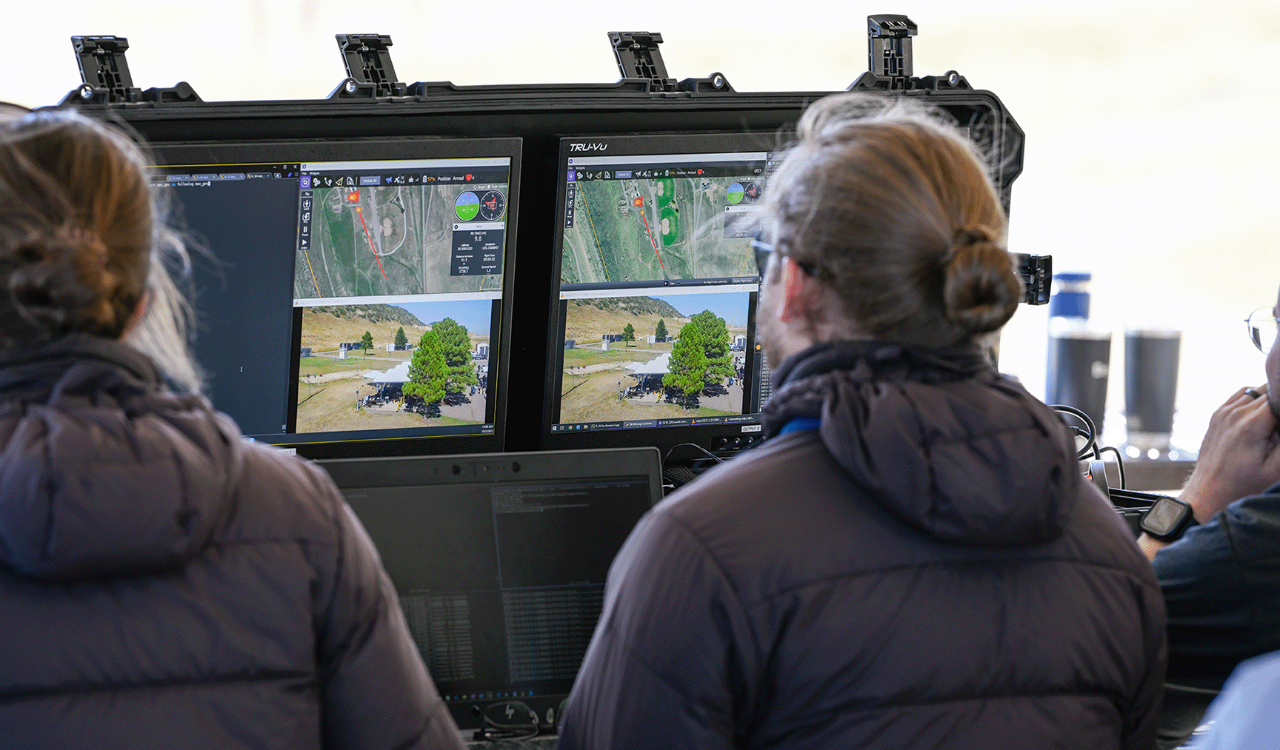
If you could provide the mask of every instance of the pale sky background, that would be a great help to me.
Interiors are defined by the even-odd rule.
[[[666,302],[686,316],[690,317],[703,311],[708,310],[725,320],[726,325],[743,327],[747,326],[747,318],[749,302],[748,292],[730,292],[726,293],[677,295],[654,294],[652,296]]]
[[[890,12],[909,15],[921,28],[915,40],[915,75],[961,72],[974,87],[997,93],[1027,134],[1025,170],[1013,187],[1010,250],[1054,255],[1055,269],[1092,271],[1094,322],[1116,331],[1108,411],[1123,410],[1123,331],[1126,326],[1166,326],[1184,330],[1174,442],[1196,448],[1212,410],[1236,388],[1263,382],[1263,357],[1246,342],[1242,320],[1251,309],[1275,303],[1280,276],[1280,158],[1274,144],[1280,96],[1280,4],[1273,1],[1071,0],[1044,2],[921,0],[896,4],[819,1],[783,4],[661,0],[631,3],[486,1],[477,3],[225,0],[214,3],[161,0],[6,2],[4,25],[25,40],[0,51],[7,75],[0,85],[0,98],[34,106],[54,103],[80,83],[69,36],[103,34],[125,35],[134,83],[143,88],[188,81],[206,101],[323,98],[345,77],[334,33],[384,33],[393,36],[392,58],[400,81],[452,81],[459,84],[613,82],[619,77],[605,34],[613,29],[659,31],[669,74],[679,79],[722,72],[738,91],[831,91],[844,89],[867,68],[866,14]],[[1022,307],[1003,334],[1002,369],[1019,376],[1034,394],[1044,395],[1046,309]]]

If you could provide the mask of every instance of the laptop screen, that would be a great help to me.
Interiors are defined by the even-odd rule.
[[[374,542],[396,589],[412,635],[439,691],[461,727],[480,726],[471,708],[515,699],[529,705],[546,725],[554,725],[560,702],[569,693],[601,612],[608,566],[637,521],[661,495],[659,457],[655,448],[464,456],[333,460],[320,463],[330,472]]]

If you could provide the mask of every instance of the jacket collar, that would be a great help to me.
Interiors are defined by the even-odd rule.
[[[928,536],[948,543],[979,546],[1020,546],[1046,543],[1059,537],[1082,492],[1072,437],[1059,417],[1012,380],[998,374],[988,358],[976,347],[925,350],[873,341],[828,343],[796,354],[774,371],[781,384],[761,414],[766,436],[774,436],[795,419],[817,420],[816,439],[859,489],[849,500],[865,497]]]
[[[143,386],[157,386],[162,381],[159,372],[149,358],[120,341],[84,334],[72,334],[55,341],[30,349],[14,349],[0,350],[0,394],[9,395],[11,391],[27,389],[47,381],[78,362],[103,364],[114,370],[122,370],[127,377]]]
[[[857,381],[884,380],[898,380],[933,383],[957,380],[983,374],[996,375],[995,367],[986,351],[974,344],[937,348],[914,347],[897,343],[873,340],[851,340],[820,343],[789,357],[772,372],[777,392],[815,376],[838,371]],[[784,411],[779,408],[789,400],[784,398],[769,401],[774,410],[766,406],[764,416],[766,437],[776,434],[792,416],[817,416],[817,413],[788,414],[781,422],[771,411]]]

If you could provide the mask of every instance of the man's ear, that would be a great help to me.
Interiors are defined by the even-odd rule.
[[[139,301],[121,333],[120,337],[122,340],[127,337],[132,330],[139,324],[146,312],[151,300],[149,290],[144,289]]]
[[[781,266],[783,299],[779,315],[780,320],[788,322],[799,320],[809,321],[812,317],[811,311],[816,299],[816,285],[812,278],[802,270],[790,256],[780,256]]]

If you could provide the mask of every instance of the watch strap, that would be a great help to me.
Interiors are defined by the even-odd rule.
[[[1167,531],[1161,531],[1148,523],[1148,518],[1155,509],[1155,505],[1144,514],[1140,523],[1141,529],[1149,536],[1159,541],[1168,543],[1179,540],[1189,528],[1199,525],[1195,518],[1192,506],[1179,498],[1165,496],[1159,499],[1156,504],[1167,504],[1172,503],[1182,507],[1183,512],[1177,523]]]

